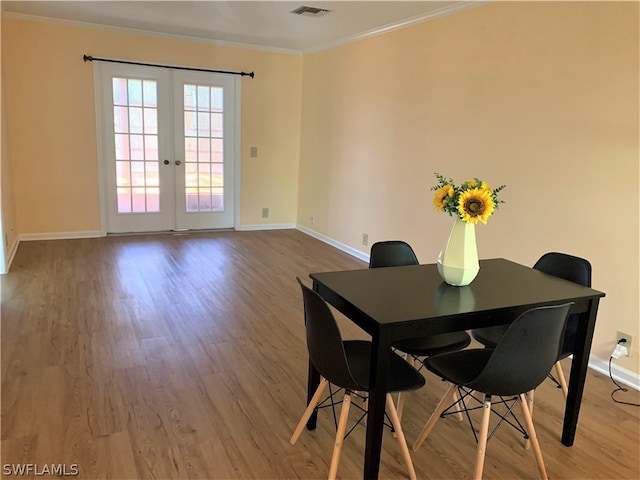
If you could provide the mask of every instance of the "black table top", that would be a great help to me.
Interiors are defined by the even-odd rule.
[[[449,317],[463,317],[468,314],[477,318],[479,313],[526,307],[531,308],[542,305],[557,304],[572,301],[577,302],[571,312],[586,311],[589,298],[604,297],[604,293],[555,277],[505,259],[480,260],[480,272],[470,286],[456,287],[445,284],[439,275],[435,264],[316,273],[310,274],[323,296],[328,293],[335,296],[334,301],[344,302],[348,308],[357,311],[361,321],[365,321],[370,328],[389,326],[400,323],[406,324],[427,319],[443,319]]]

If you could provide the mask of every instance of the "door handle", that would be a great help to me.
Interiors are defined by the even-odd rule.
[[[163,162],[164,165],[169,165],[170,163],[170,161],[165,159]]]
[[[181,165],[181,161],[180,160],[176,160],[175,162],[175,166],[176,164],[177,166]]]

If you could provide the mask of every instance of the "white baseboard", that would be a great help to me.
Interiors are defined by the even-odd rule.
[[[611,373],[615,380],[628,386],[636,390],[640,391],[640,375],[615,364],[615,359],[613,359],[611,367]],[[604,360],[598,357],[590,356],[589,362],[588,366],[593,369],[609,377],[609,360]]]
[[[91,238],[97,238],[105,236],[101,231],[97,230],[98,231],[85,231],[63,232],[40,233],[30,234],[23,234],[19,235],[20,242],[21,241],[56,240],[72,239]]]
[[[359,259],[368,262],[369,260],[369,254],[364,253],[347,245],[337,241],[331,238],[302,225],[299,224],[294,227],[298,230],[308,235],[324,242],[334,247]]]
[[[11,264],[14,258],[18,248],[20,241],[16,236],[13,243],[9,249],[5,253],[5,265],[2,266],[3,268],[2,274],[5,274],[9,272]]]
[[[270,230],[293,229],[297,228],[295,224],[254,224],[252,225],[241,225],[234,230],[239,231],[251,231]]]

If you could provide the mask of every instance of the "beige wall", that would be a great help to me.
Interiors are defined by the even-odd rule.
[[[362,233],[369,233],[369,244],[378,240],[400,238],[410,241],[422,262],[434,262],[450,230],[452,219],[432,208],[434,171],[461,181],[477,176],[494,186],[508,184],[501,197],[507,201],[486,225],[476,227],[480,258],[505,257],[531,266],[544,251],[560,251],[586,257],[593,263],[593,287],[608,293],[601,305],[592,354],[607,360],[613,348],[617,329],[635,335],[631,358],[619,359],[620,366],[639,373],[639,292],[638,3],[497,2],[391,33],[305,56],[298,223],[363,252]]]
[[[10,134],[9,143],[12,162],[17,231],[22,235],[100,230],[93,73],[92,64],[82,62],[83,53],[96,56],[228,70],[256,71],[256,78],[243,77],[241,84],[242,99],[241,116],[241,225],[265,223],[261,216],[261,207],[270,208],[269,223],[294,223],[297,215],[297,197],[302,56],[216,46],[171,39],[135,35],[13,18],[2,18],[2,65],[6,84],[4,95]],[[250,146],[258,146],[259,158],[249,158]]]

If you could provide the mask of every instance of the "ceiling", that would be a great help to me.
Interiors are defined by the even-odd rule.
[[[3,16],[21,15],[44,17],[61,21],[83,22],[107,28],[128,29],[163,35],[176,35],[219,43],[247,46],[256,48],[303,52],[316,51],[452,13],[484,3],[476,1],[322,1],[306,0],[284,1],[28,1],[1,1]],[[296,15],[289,12],[301,6],[310,6],[329,10],[331,12],[316,16]]]

